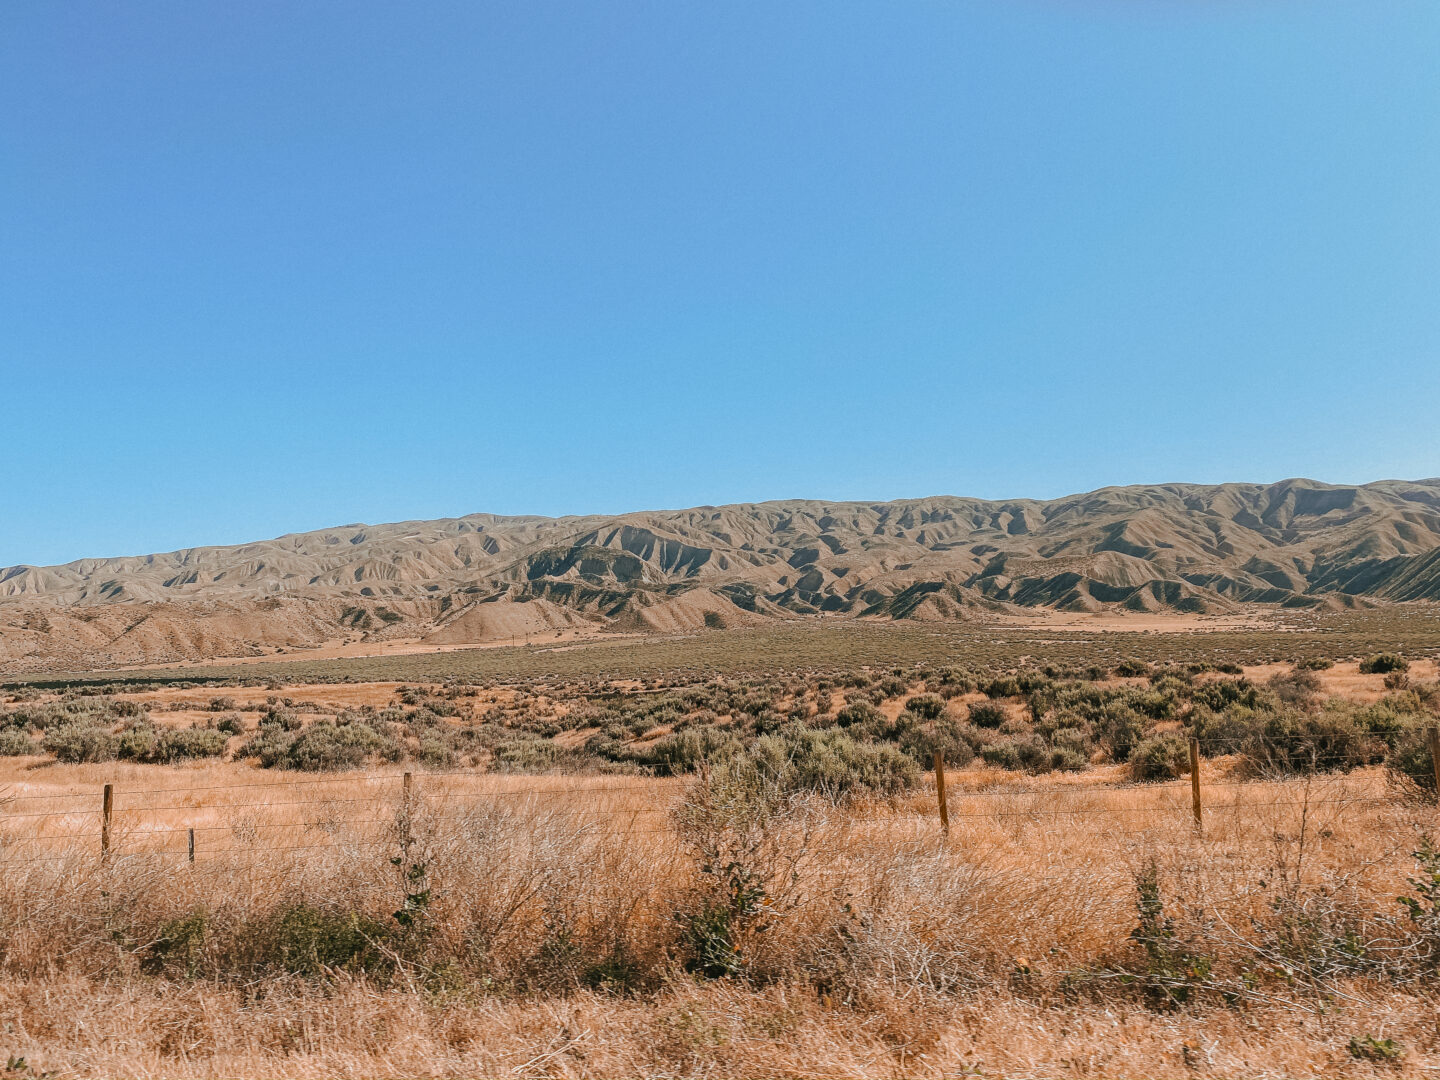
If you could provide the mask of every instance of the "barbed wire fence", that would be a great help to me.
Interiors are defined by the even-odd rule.
[[[387,848],[409,849],[411,820],[423,809],[439,814],[461,806],[519,807],[556,815],[620,839],[678,837],[674,815],[682,797],[675,787],[648,777],[547,777],[538,785],[502,791],[494,786],[514,779],[468,769],[417,773],[393,771],[175,787],[103,788],[59,793],[0,791],[0,868],[80,860],[158,859],[191,869],[198,863],[229,864],[294,852],[356,853]],[[1063,824],[1068,820],[1105,816],[1176,824],[1188,817],[1197,836],[1213,821],[1244,812],[1305,806],[1355,809],[1395,804],[1397,794],[1349,784],[1341,774],[1318,782],[1315,774],[1234,779],[1207,778],[1196,740],[1190,739],[1190,777],[1153,784],[997,783],[983,789],[947,786],[944,763],[937,753],[935,783],[909,796],[901,813],[866,823],[886,830],[886,843],[927,847],[980,820]],[[1426,731],[1437,792],[1440,788],[1440,734],[1433,725]],[[644,805],[615,805],[626,800],[644,800]],[[1103,805],[1120,797],[1132,805]],[[480,791],[463,784],[487,784]],[[264,792],[284,798],[256,798]]]

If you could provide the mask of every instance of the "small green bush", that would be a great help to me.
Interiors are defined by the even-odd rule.
[[[227,736],[244,734],[245,730],[243,720],[238,713],[231,713],[219,719],[216,725],[216,730]]]
[[[439,738],[428,737],[420,740],[417,756],[417,760],[426,767],[432,769],[450,768],[457,762],[457,756],[453,748]]]
[[[1309,670],[1296,670],[1292,672],[1277,674],[1267,681],[1267,687],[1283,705],[1308,709],[1318,701],[1321,689],[1320,679]]]
[[[117,755],[118,740],[108,727],[82,723],[73,723],[62,726],[47,729],[43,741],[44,750],[55,755],[58,761],[68,763],[88,763],[114,760]]]
[[[933,769],[935,752],[941,752],[948,767],[963,767],[975,758],[975,750],[961,726],[947,716],[928,723],[915,714],[907,712],[901,714],[896,729],[894,740],[902,751],[918,763],[921,769]]]
[[[1242,705],[1248,708],[1264,707],[1264,697],[1259,688],[1243,677],[1238,679],[1223,679],[1210,682],[1196,688],[1192,696],[1194,704],[1219,712],[1233,705]]]
[[[1146,738],[1133,748],[1127,758],[1131,778],[1138,782],[1156,782],[1174,779],[1188,771],[1188,745],[1186,739],[1176,732],[1164,732]]]
[[[659,740],[650,750],[644,762],[654,767],[658,775],[677,775],[696,771],[702,762],[714,763],[725,759],[743,749],[741,741],[734,733],[726,729],[708,726],[688,729]]]
[[[1038,738],[1032,738],[987,745],[981,749],[981,756],[985,763],[1003,769],[1038,774],[1054,771],[1079,771],[1088,767],[1088,759],[1070,747],[1051,747]]]
[[[996,730],[1009,718],[1009,713],[1003,705],[993,702],[981,702],[969,706],[968,721],[977,728]]]
[[[913,787],[920,773],[914,761],[891,745],[860,743],[836,729],[814,730],[793,724],[778,734],[762,737],[746,752],[732,756],[715,770],[718,778],[722,773],[731,781],[753,775],[756,781],[784,792],[815,792],[836,803],[863,794],[892,795]]]
[[[403,756],[398,743],[366,725],[357,723],[339,724],[329,721],[319,721],[307,727],[284,744],[284,750],[275,762],[279,767],[307,771],[330,771],[361,767],[373,757],[393,761]]]
[[[1131,752],[1144,736],[1147,725],[1143,716],[1119,700],[1111,700],[1100,708],[1092,721],[1096,738],[1115,762],[1127,761]]]
[[[882,717],[881,711],[867,701],[857,701],[846,705],[839,710],[836,715],[836,725],[842,728],[870,725]]]
[[[167,764],[183,760],[213,757],[224,755],[228,740],[225,734],[219,730],[192,728],[188,729],[165,729],[159,732],[148,755],[143,760],[161,764]]]
[[[1018,696],[1022,693],[1022,688],[1018,679],[1013,676],[1003,676],[990,680],[980,688],[986,696],[992,699],[1000,699]]]
[[[1365,730],[1349,713],[1338,710],[1327,710],[1313,716],[1289,711],[1269,715],[1247,741],[1245,754],[1258,771],[1283,773],[1346,770],[1383,761],[1386,744]]]
[[[542,773],[555,769],[560,748],[550,739],[527,737],[507,740],[495,747],[495,766],[498,771],[513,773]]]
[[[18,728],[11,727],[0,730],[0,757],[33,755],[41,752],[41,747],[27,732]]]
[[[934,720],[942,715],[945,709],[945,703],[944,699],[934,694],[921,694],[910,699],[906,705],[906,710],[918,716],[924,720]]]
[[[377,945],[387,942],[391,929],[384,924],[355,912],[334,912],[300,903],[285,908],[264,928],[260,936],[264,944],[262,961],[266,966],[299,976],[318,976],[334,971],[358,972],[373,971],[388,966],[387,958]]]
[[[1433,766],[1426,734],[1422,728],[1414,727],[1404,732],[1398,739],[1393,749],[1386,757],[1386,769],[1390,780],[1406,794],[1417,797],[1424,802],[1435,803],[1437,796]]]
[[[1361,674],[1384,674],[1392,672],[1402,672],[1408,670],[1409,665],[1407,660],[1398,654],[1392,653],[1379,653],[1369,657],[1360,663],[1359,670]]]

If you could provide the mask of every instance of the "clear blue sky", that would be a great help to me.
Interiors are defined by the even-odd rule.
[[[240,541],[340,523],[493,512],[599,512],[794,497],[885,499],[938,493],[1042,497],[1130,482],[1419,477],[1440,474],[1440,11],[1434,0],[1171,2],[1052,0],[662,3],[116,3],[13,0],[5,5],[0,48],[0,566]]]

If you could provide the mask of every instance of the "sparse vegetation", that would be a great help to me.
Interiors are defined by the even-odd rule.
[[[269,1023],[272,1008],[309,1026],[309,1062],[365,1046],[392,1057],[411,1044],[457,1072],[512,1071],[566,1043],[523,1025],[555,1008],[627,1030],[604,1045],[629,1047],[623,1068],[687,1075],[735,1062],[782,1061],[798,1029],[866,1072],[872,1059],[911,1072],[913,1040],[981,1022],[993,1071],[1025,1071],[1078,1053],[1110,1053],[1108,1069],[1199,1072],[1220,1059],[1214,1033],[1242,1014],[1278,1061],[1406,1070],[1431,1060],[1427,1034],[1409,1021],[1435,993],[1434,856],[1414,840],[1434,815],[1425,731],[1440,709],[1431,661],[1412,658],[1404,687],[1354,689],[1357,663],[1296,668],[1289,637],[1247,666],[1100,639],[1096,661],[1005,662],[970,656],[724,672],[665,670],[406,680],[397,685],[289,684],[273,675],[15,689],[0,707],[0,748],[47,752],[61,763],[33,773],[60,798],[82,792],[89,816],[56,818],[48,842],[30,819],[0,820],[0,1018],[17,998],[60,985],[90,1001],[162,1003],[176,1023],[199,1024],[198,1001],[221,1002],[246,1024],[214,1019],[187,1044],[191,1060],[213,1062],[221,1037],[273,1070]],[[13,1048],[44,1070],[54,1054],[119,1044],[104,1023]],[[114,857],[102,866],[94,852],[97,787],[119,769]],[[1188,738],[1201,741],[1207,828],[1197,835],[1188,813]],[[951,839],[940,839],[928,771],[938,748],[949,767]],[[157,1072],[175,1072],[179,1047],[142,1027]],[[394,1026],[359,1036],[333,1019],[342,1006]],[[968,1066],[959,1040],[926,1051],[952,1072]],[[1124,1050],[1083,1033],[1126,1016]],[[185,876],[184,828],[199,826],[199,872]],[[1333,1001],[1346,1001],[1343,1021],[1314,1034]],[[401,797],[399,770],[416,769],[417,799]],[[17,916],[45,904],[47,935]],[[1176,1049],[1172,1031],[1181,1022],[1198,1037]],[[870,1033],[882,1015],[900,1041]],[[1143,655],[1143,674],[1114,674]],[[997,1032],[996,1017],[1027,1018]]]

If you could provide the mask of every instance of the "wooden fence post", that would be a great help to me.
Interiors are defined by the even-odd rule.
[[[101,841],[102,857],[108,857],[110,851],[113,803],[113,784],[107,783],[103,787],[102,806],[102,822]]]
[[[192,865],[195,861],[195,830],[191,827],[188,831],[188,862]]]
[[[945,777],[943,753],[937,749],[934,755],[934,766],[939,813],[942,831],[945,835],[949,835],[948,809],[946,796]]]
[[[410,854],[412,842],[411,829],[412,803],[412,774],[408,771],[403,774],[402,804],[401,819],[401,838],[403,857],[405,863],[404,872],[409,873]]]
[[[1200,783],[1200,760],[1198,738],[1192,737],[1189,741],[1189,755],[1192,795],[1192,809],[1197,831],[1203,829],[1201,788]]]
[[[1433,775],[1435,780],[1437,805],[1440,805],[1440,727],[1432,725],[1427,728],[1427,740],[1431,758]]]

